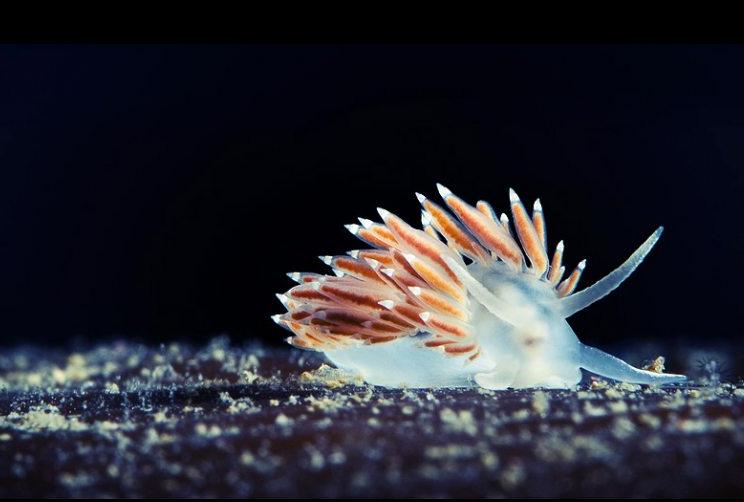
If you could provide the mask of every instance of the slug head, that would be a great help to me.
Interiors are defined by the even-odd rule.
[[[581,378],[578,357],[580,344],[575,334],[559,311],[554,309],[555,295],[545,283],[534,279],[524,274],[510,274],[502,270],[491,270],[479,275],[479,280],[510,314],[508,322],[495,315],[486,308],[479,305],[474,320],[481,343],[493,357],[495,364],[493,372],[475,378],[481,386],[491,388],[522,387],[569,387],[576,384]]]

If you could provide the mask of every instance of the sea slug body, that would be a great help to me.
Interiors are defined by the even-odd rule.
[[[350,251],[347,255],[320,257],[334,271],[334,276],[296,272],[287,274],[299,284],[278,296],[288,312],[271,318],[293,333],[286,341],[296,347],[321,351],[335,366],[359,373],[370,384],[392,387],[448,387],[479,386],[490,389],[542,387],[549,388],[571,388],[581,380],[581,369],[620,381],[647,384],[665,384],[685,381],[685,376],[640,370],[600,350],[581,343],[565,319],[610,293],[632,274],[658,240],[664,228],[660,227],[618,268],[590,287],[574,292],[587,262],[583,259],[565,279],[562,240],[549,258],[544,211],[538,198],[530,215],[514,191],[510,190],[511,222],[505,213],[498,216],[489,203],[480,200],[473,207],[441,185],[437,186],[447,209],[417,193],[422,209],[422,229],[415,228],[388,211],[378,208],[382,223],[360,218],[360,224],[346,225],[348,230],[373,248]]]

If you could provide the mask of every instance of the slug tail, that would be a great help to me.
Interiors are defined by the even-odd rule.
[[[580,349],[580,367],[586,370],[601,376],[622,382],[642,384],[655,384],[659,385],[684,382],[688,377],[676,374],[663,374],[639,369],[630,365],[618,358],[596,348],[581,344]]]

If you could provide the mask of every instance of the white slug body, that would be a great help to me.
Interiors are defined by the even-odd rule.
[[[600,350],[581,344],[565,319],[612,291],[635,270],[657,241],[663,229],[659,228],[617,269],[587,289],[573,293],[586,263],[582,261],[564,280],[563,242],[557,244],[552,259],[548,260],[545,220],[539,199],[530,216],[512,189],[510,193],[513,230],[505,213],[499,218],[487,202],[470,205],[439,184],[440,194],[453,214],[421,195],[423,230],[415,229],[388,211],[379,208],[383,223],[360,219],[361,225],[347,225],[349,231],[375,248],[348,252],[350,256],[320,257],[333,268],[334,276],[291,272],[289,276],[300,284],[278,296],[289,312],[272,318],[294,334],[287,341],[297,347],[322,351],[334,365],[360,373],[368,383],[390,387],[459,387],[478,386],[490,389],[542,387],[547,388],[571,388],[581,380],[581,368],[616,380],[648,384],[664,384],[685,381],[685,376],[642,371]]]

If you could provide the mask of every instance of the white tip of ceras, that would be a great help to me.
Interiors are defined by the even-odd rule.
[[[370,258],[365,258],[366,263],[374,270],[377,270],[380,266],[380,262],[374,259]]]
[[[556,249],[559,252],[563,252],[564,248],[564,241],[562,240],[557,244]]]
[[[391,268],[384,268],[380,269],[380,271],[389,277],[392,278],[395,273],[395,270]]]
[[[431,313],[427,311],[420,313],[419,316],[425,323],[430,319],[431,315]]]
[[[282,316],[281,314],[276,314],[271,316],[272,321],[279,325],[282,325],[283,321]]]
[[[421,214],[421,222],[424,227],[431,225],[433,221],[431,215],[426,211],[422,211]]]
[[[358,220],[362,225],[365,229],[369,229],[374,223],[373,221],[365,218],[361,218],[362,217],[358,218]]]
[[[331,264],[332,266],[333,257],[328,255],[324,256],[318,256],[319,259],[325,264],[330,266]]]
[[[383,208],[379,207],[377,208],[376,208],[378,213],[384,221],[385,220],[391,215],[391,213]]]
[[[510,202],[513,203],[521,201],[515,191],[511,188],[509,188],[509,194]]]
[[[301,283],[301,274],[298,272],[291,272],[287,273],[287,275],[289,278],[298,283]]]
[[[416,286],[410,286],[412,287],[408,287],[409,291],[414,295],[418,297],[419,296],[422,294],[422,290],[420,287]]]
[[[349,250],[351,251],[347,251],[347,254],[353,258],[356,259],[358,259],[359,255],[359,250]]]
[[[419,203],[423,204],[427,199],[426,198],[423,194],[416,192],[415,193],[416,197],[419,202]]]
[[[453,194],[452,193],[448,188],[443,185],[439,183],[436,184],[439,193],[442,198],[445,199],[449,196]]]
[[[583,259],[583,260],[579,262],[577,266],[579,270],[583,270],[585,269],[587,260],[585,259]]]
[[[356,236],[360,230],[360,226],[356,224],[346,224],[345,227],[351,233]]]
[[[504,213],[502,213],[500,217],[500,221],[504,226],[508,226],[509,222],[509,220],[508,216]]]
[[[281,293],[277,293],[276,296],[286,309],[287,305],[288,307],[289,297],[286,295]]]
[[[542,212],[543,210],[541,203],[539,198],[535,200],[533,207],[533,211],[538,212]]]
[[[378,304],[389,310],[393,309],[394,305],[395,307],[395,302],[392,300],[380,300],[382,301],[378,301]]]

